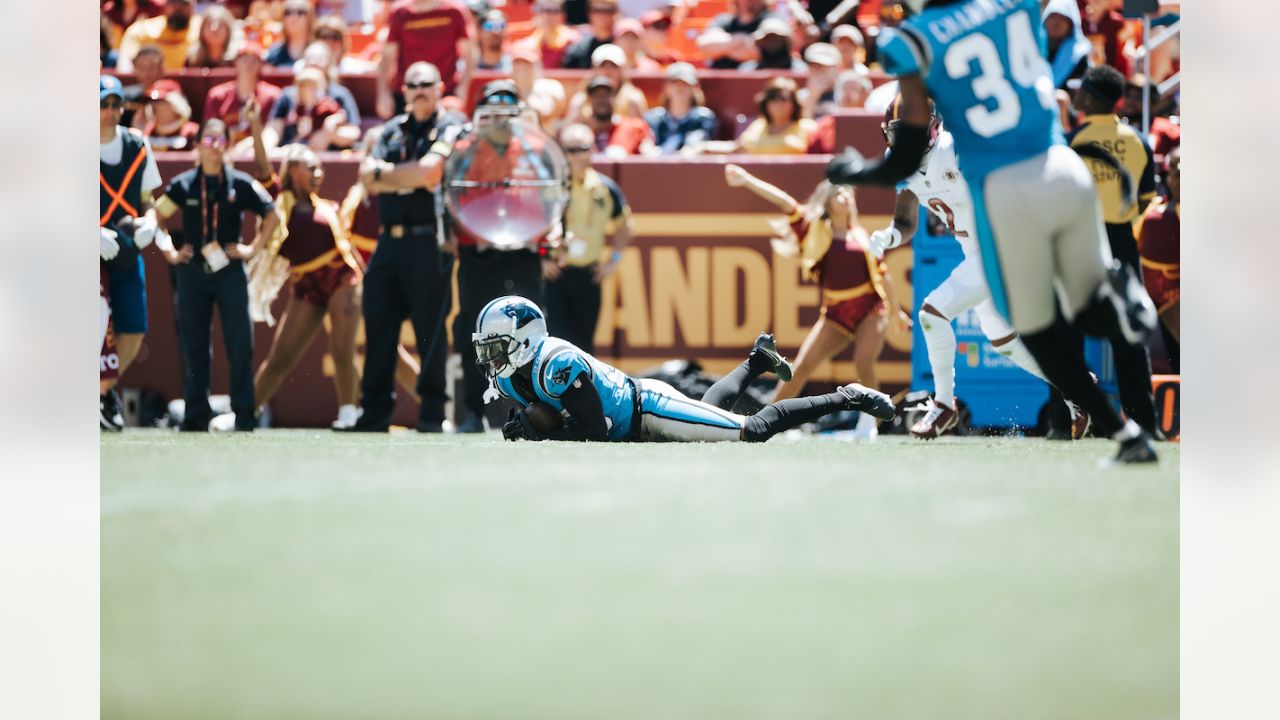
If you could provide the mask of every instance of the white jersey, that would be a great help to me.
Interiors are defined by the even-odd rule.
[[[966,258],[978,257],[977,237],[973,206],[967,183],[960,170],[952,136],[947,131],[940,131],[936,141],[926,156],[922,169],[912,174],[909,179],[898,185],[899,191],[905,188],[914,193],[923,205],[947,226],[961,246]]]

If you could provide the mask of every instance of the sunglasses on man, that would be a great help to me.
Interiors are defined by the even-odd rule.
[[[123,102],[117,98],[109,97],[100,101],[100,108],[104,110],[118,110],[123,108]]]
[[[226,138],[219,136],[205,136],[200,139],[200,146],[207,147],[214,149],[221,149],[227,147],[227,142]]]
[[[610,14],[616,14],[617,10],[616,6],[606,6],[592,5],[588,7],[590,13]]]
[[[564,146],[563,149],[566,154],[578,154],[591,152],[594,148],[590,145],[573,145],[569,146]]]
[[[284,9],[283,15],[287,17],[290,16],[305,16],[309,14],[308,10],[301,8],[292,8],[290,9]]]
[[[559,14],[563,12],[562,6],[557,4],[535,4],[534,9],[537,13],[544,14]]]
[[[316,34],[317,39],[324,41],[330,41],[341,42],[344,38],[342,34],[337,32],[326,32]]]
[[[409,90],[414,90],[425,89],[433,87],[438,83],[434,80],[430,81],[405,82],[405,88]]]
[[[481,30],[494,33],[500,33],[505,31],[506,27],[505,23],[498,21],[485,21],[480,25]]]

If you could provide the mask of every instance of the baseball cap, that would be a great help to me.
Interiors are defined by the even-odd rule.
[[[807,48],[804,53],[804,59],[808,64],[829,67],[837,67],[840,65],[841,57],[839,50],[833,45],[826,43],[814,43]]]
[[[786,38],[790,38],[792,34],[792,29],[789,23],[779,18],[771,17],[762,21],[753,35],[753,39],[758,41],[770,35],[775,35]]]
[[[687,62],[678,62],[670,65],[666,70],[665,76],[667,80],[674,80],[695,86],[699,85],[695,67],[691,64]]]
[[[153,101],[164,99],[171,93],[182,93],[181,87],[175,79],[163,78],[153,83],[145,97]]]
[[[629,33],[639,37],[643,36],[644,32],[644,27],[638,20],[631,18],[624,18],[617,21],[613,27],[613,34],[615,38]]]
[[[600,88],[607,88],[611,90],[616,90],[616,85],[608,77],[601,75],[595,75],[589,82],[587,88],[588,94]]]
[[[120,80],[114,76],[110,75],[100,75],[100,101],[106,99],[109,95],[114,95],[120,98],[123,103],[124,100],[124,93],[123,86]]]
[[[500,79],[489,82],[485,85],[482,91],[480,105],[484,105],[491,104],[490,100],[495,98],[500,95],[508,95],[518,101],[519,97],[519,92],[513,81],[506,79]]]
[[[863,35],[855,26],[847,24],[837,25],[832,31],[830,36],[832,43],[841,38],[848,39],[855,43],[857,46],[865,46],[865,40]]]
[[[597,47],[591,56],[591,63],[593,67],[597,67],[606,62],[611,62],[619,67],[626,67],[626,54],[617,44],[607,43]]]

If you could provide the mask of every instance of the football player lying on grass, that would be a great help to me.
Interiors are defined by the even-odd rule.
[[[761,333],[747,359],[708,390],[701,401],[690,399],[665,382],[631,377],[565,341],[548,336],[544,314],[533,302],[518,296],[503,296],[492,301],[480,312],[472,338],[479,364],[490,380],[486,402],[505,395],[525,407],[512,413],[502,431],[507,440],[681,441],[731,441],[764,442],[776,434],[842,410],[859,410],[882,420],[891,420],[896,412],[889,396],[854,383],[824,395],[789,399],[769,404],[749,417],[730,412],[750,383],[764,372],[772,372],[784,381],[791,377],[791,365],[777,352],[771,335]]]

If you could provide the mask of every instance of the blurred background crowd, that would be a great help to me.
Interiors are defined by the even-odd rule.
[[[106,0],[101,7],[101,57],[104,70],[128,75],[126,123],[147,133],[155,150],[187,148],[199,122],[216,116],[233,125],[237,141],[247,137],[247,125],[239,114],[247,98],[255,95],[269,120],[268,148],[299,141],[318,149],[348,149],[370,128],[404,107],[399,92],[405,68],[421,60],[441,68],[447,104],[465,110],[479,89],[472,81],[478,71],[510,76],[551,132],[581,120],[597,129],[597,150],[615,155],[693,153],[797,154],[834,152],[832,113],[841,108],[886,109],[895,89],[879,75],[875,49],[879,30],[899,23],[904,11],[896,0],[328,0]],[[1176,38],[1150,52],[1150,76],[1143,74],[1143,22],[1122,16],[1123,0],[1043,0],[1044,20],[1056,82],[1064,93],[1074,93],[1087,67],[1105,64],[1120,70],[1128,86],[1117,113],[1140,126],[1144,90],[1148,93],[1152,147],[1160,157],[1178,143],[1176,78],[1180,60]],[[702,78],[710,71],[764,72],[756,88],[754,112],[721,113]],[[202,97],[189,97],[175,77],[217,67],[234,71],[234,81],[210,86]],[[586,90],[596,74],[613,82],[613,117],[596,120]],[[1178,21],[1178,3],[1161,2],[1151,28],[1154,39]],[[1064,125],[1075,123],[1064,100]]]

